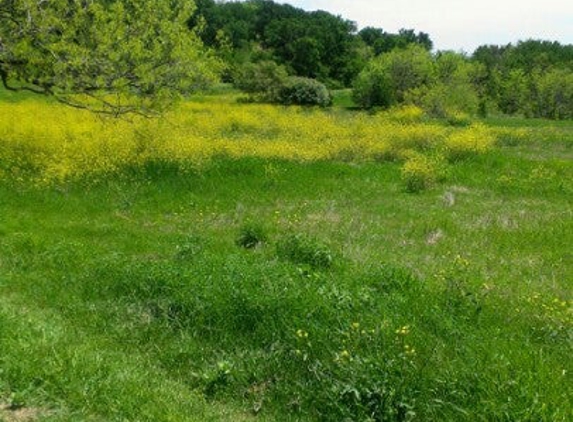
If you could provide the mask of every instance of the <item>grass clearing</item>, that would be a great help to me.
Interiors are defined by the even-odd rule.
[[[156,123],[117,123],[104,129],[93,117],[37,102],[33,120],[29,101],[2,104],[3,111],[18,119],[0,121],[3,180],[0,184],[0,402],[11,408],[42,409],[37,420],[79,421],[116,420],[150,421],[225,420],[571,420],[573,409],[572,373],[573,319],[571,245],[573,241],[573,167],[567,154],[573,144],[573,126],[560,123],[557,136],[546,122],[535,121],[536,128],[493,119],[485,122],[498,145],[449,162],[443,148],[450,134],[473,130],[424,121],[400,123],[406,113],[369,116],[339,111],[328,112],[233,104],[218,98],[184,104],[176,131],[155,128],[142,144],[132,130]],[[416,194],[408,192],[401,168],[412,152],[445,159],[444,175]],[[62,113],[52,129],[37,122],[53,121],[54,112]],[[378,155],[379,143],[396,153]]]

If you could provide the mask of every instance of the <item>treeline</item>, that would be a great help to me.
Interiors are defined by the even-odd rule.
[[[205,45],[213,49],[226,65],[223,78],[250,93],[253,98],[268,101],[326,105],[325,89],[318,81],[330,88],[354,87],[354,99],[362,107],[386,107],[407,102],[419,105],[432,115],[439,116],[462,112],[472,114],[500,113],[560,119],[573,118],[573,45],[563,45],[557,42],[530,40],[503,46],[488,45],[479,47],[472,56],[451,52],[431,53],[434,44],[428,34],[405,28],[396,33],[389,33],[380,28],[369,27],[358,31],[355,23],[323,11],[308,12],[295,7],[266,0],[249,0],[242,2],[219,2],[212,0],[196,0],[197,9],[188,23],[199,35]]]
[[[242,2],[217,2],[213,0],[196,0],[197,9],[189,25],[197,29],[205,45],[216,49],[228,65],[229,70],[226,77],[232,79],[232,73],[246,63],[271,60],[285,67],[289,73],[297,76],[317,79],[333,87],[349,86],[366,64],[374,55],[405,47],[412,43],[419,43],[429,50],[432,48],[432,42],[427,34],[404,29],[395,34],[389,33],[377,28],[367,28],[357,33],[356,23],[323,11],[308,12],[286,4],[279,4],[266,0],[249,0]]]
[[[371,60],[354,82],[354,97],[357,103],[364,107],[386,107],[405,103],[418,105],[431,116],[445,118],[461,113],[484,116],[488,114],[518,114],[528,117],[541,117],[555,119],[573,119],[573,60],[571,56],[572,46],[562,46],[557,43],[531,40],[503,47],[488,46],[480,48],[470,57],[454,52],[438,52],[433,54],[417,46],[411,46],[403,50],[394,50]],[[551,48],[553,55],[546,53]]]
[[[557,42],[530,40],[520,42],[515,45],[498,46],[494,45],[481,46],[473,53],[472,60],[482,66],[482,75],[480,87],[485,97],[494,103],[501,112],[508,114],[514,114],[518,113],[527,116],[561,119],[573,118],[573,45],[563,45]]]

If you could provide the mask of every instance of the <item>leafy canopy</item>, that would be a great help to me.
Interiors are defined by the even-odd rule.
[[[179,94],[192,91],[211,81],[217,73],[218,65],[205,51],[197,35],[188,29],[187,22],[194,10],[194,2],[185,0],[158,0],[154,1],[126,0],[0,0],[0,77],[5,88],[13,90],[25,90],[53,96],[60,101],[76,107],[111,113],[137,112],[154,110],[167,104]]]

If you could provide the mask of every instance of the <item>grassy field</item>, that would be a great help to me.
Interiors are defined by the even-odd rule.
[[[4,97],[0,103],[0,345],[0,420],[12,421],[379,421],[383,420],[522,421],[568,421],[573,419],[573,253],[573,123],[494,118],[477,123],[431,121],[414,108],[369,115],[336,108],[330,111],[238,104],[222,96],[195,98],[161,120],[111,121],[35,99]]]

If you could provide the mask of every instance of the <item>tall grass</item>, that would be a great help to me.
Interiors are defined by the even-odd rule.
[[[572,413],[573,308],[571,278],[573,166],[566,158],[573,131],[561,126],[563,138],[540,140],[538,128],[502,128],[495,122],[459,128],[429,121],[412,109],[373,115],[238,105],[212,100],[186,104],[163,120],[106,121],[90,115],[32,101],[0,105],[15,119],[1,120],[0,161],[5,176],[0,182],[0,419],[15,419],[20,411],[53,421],[364,420],[528,420],[569,421]],[[408,192],[408,180],[432,183],[414,195]]]

